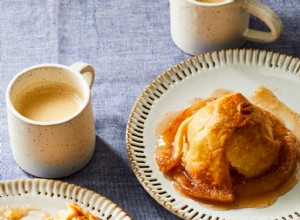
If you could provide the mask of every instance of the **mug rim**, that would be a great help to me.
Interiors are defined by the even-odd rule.
[[[215,2],[211,3],[207,2],[199,2],[195,0],[185,0],[188,2],[195,5],[200,6],[212,7],[215,6],[220,6],[232,3],[236,0],[223,0],[220,2]],[[169,0],[171,1],[173,0]]]
[[[70,121],[75,118],[84,111],[90,100],[91,94],[91,90],[87,82],[81,73],[70,68],[69,66],[61,64],[53,63],[41,63],[43,64],[34,65],[22,70],[15,75],[10,81],[7,87],[6,92],[6,98],[7,110],[11,110],[12,114],[19,118],[20,120],[25,122],[29,124],[43,126],[52,126],[62,124],[67,122]],[[35,69],[42,68],[46,68],[49,67],[60,68],[62,69],[66,71],[66,70],[74,77],[78,78],[80,82],[80,84],[82,84],[84,88],[83,100],[80,105],[78,109],[72,114],[62,119],[53,121],[45,122],[33,120],[26,117],[20,114],[15,108],[13,104],[10,96],[12,87],[17,80],[22,76],[27,73]]]

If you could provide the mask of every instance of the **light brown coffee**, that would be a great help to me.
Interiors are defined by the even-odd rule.
[[[215,3],[222,2],[225,0],[195,0],[198,2],[211,3]]]
[[[83,99],[82,94],[76,89],[71,86],[60,82],[46,81],[44,82],[36,83],[29,86],[23,89],[17,96],[14,102],[14,106],[17,111],[22,115],[27,118],[35,121],[46,122],[50,122],[60,120],[65,118],[74,113],[78,110]]]

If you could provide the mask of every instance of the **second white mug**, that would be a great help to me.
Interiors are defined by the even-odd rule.
[[[170,12],[171,34],[173,41],[180,49],[189,54],[196,55],[217,50],[240,47],[246,40],[263,43],[268,43],[277,40],[282,31],[282,22],[275,12],[258,0],[226,0],[215,2],[191,0],[170,0]],[[271,32],[267,32],[251,29],[249,27],[249,21],[250,13],[263,21],[269,28]]]

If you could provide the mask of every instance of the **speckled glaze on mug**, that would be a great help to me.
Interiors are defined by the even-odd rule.
[[[247,40],[262,43],[267,43],[272,42],[278,39],[282,32],[282,23],[280,18],[270,8],[263,4],[258,0],[226,0],[215,3],[199,2],[195,0],[170,0],[170,13],[171,35],[174,42],[180,49],[189,54],[196,55],[217,50],[241,47],[240,46]],[[251,29],[249,27],[249,21],[250,13],[263,21],[269,28],[271,32],[267,32]]]
[[[90,160],[94,152],[95,146],[95,126],[91,98],[91,89],[94,79],[94,69],[91,65],[81,62],[77,62],[69,67],[57,64],[44,64],[31,67],[19,73],[12,79],[7,88],[6,95],[8,126],[12,151],[15,160],[20,167],[25,171],[35,176],[46,178],[58,178],[70,175],[82,169]],[[55,81],[65,83],[75,88],[82,94],[83,98],[78,110],[64,119],[52,122],[40,122],[31,120],[26,118],[16,111],[13,104],[17,96],[26,86],[43,81]]]

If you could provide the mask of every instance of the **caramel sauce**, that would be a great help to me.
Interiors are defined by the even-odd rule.
[[[247,181],[244,177],[233,170],[231,173],[232,182],[235,190],[235,200],[231,203],[221,203],[193,197],[189,196],[187,192],[190,185],[191,189],[193,184],[182,163],[180,165],[165,173],[166,177],[171,180],[174,186],[181,194],[194,200],[210,208],[221,210],[245,208],[262,208],[267,207],[275,203],[278,198],[286,193],[293,188],[293,187],[298,181],[299,177],[299,173],[297,166],[292,169],[294,173],[288,173],[285,175],[290,175],[286,182],[282,183],[279,180],[276,188],[268,191],[263,191],[262,193],[256,192],[255,186],[261,184],[262,188],[268,187],[268,182],[275,180],[267,176],[264,180],[258,183],[251,180],[247,184]],[[173,145],[172,146],[177,130],[183,121],[194,114],[208,103],[217,99],[218,98],[233,93],[229,90],[219,89],[212,92],[214,98],[209,98],[205,100],[197,99],[195,103],[188,108],[181,112],[168,113],[158,125],[157,132],[158,140],[157,138],[156,155],[163,153],[166,154],[172,154]],[[284,127],[277,126],[277,131],[279,135],[285,133]],[[179,187],[178,185],[178,181],[175,181],[175,178],[184,184]],[[277,172],[285,172],[279,168]],[[283,157],[278,160],[283,160],[286,158]],[[281,152],[282,155],[287,152]],[[270,171],[270,172],[272,176],[272,171]]]
[[[231,203],[220,203],[192,197],[186,194],[184,189],[178,187],[175,181],[173,181],[174,177],[183,179],[180,181],[185,181],[186,185],[192,184],[189,179],[188,175],[185,171],[183,167],[177,167],[166,174],[168,178],[170,178],[173,182],[173,186],[183,195],[192,199],[209,208],[222,211],[227,210],[233,209],[250,208],[262,208],[270,206],[275,203],[278,198],[286,193],[292,189],[298,181],[299,177],[299,173],[294,171],[294,174],[289,178],[287,182],[278,188],[267,193],[264,193],[251,196],[243,196],[237,192],[235,200]]]

